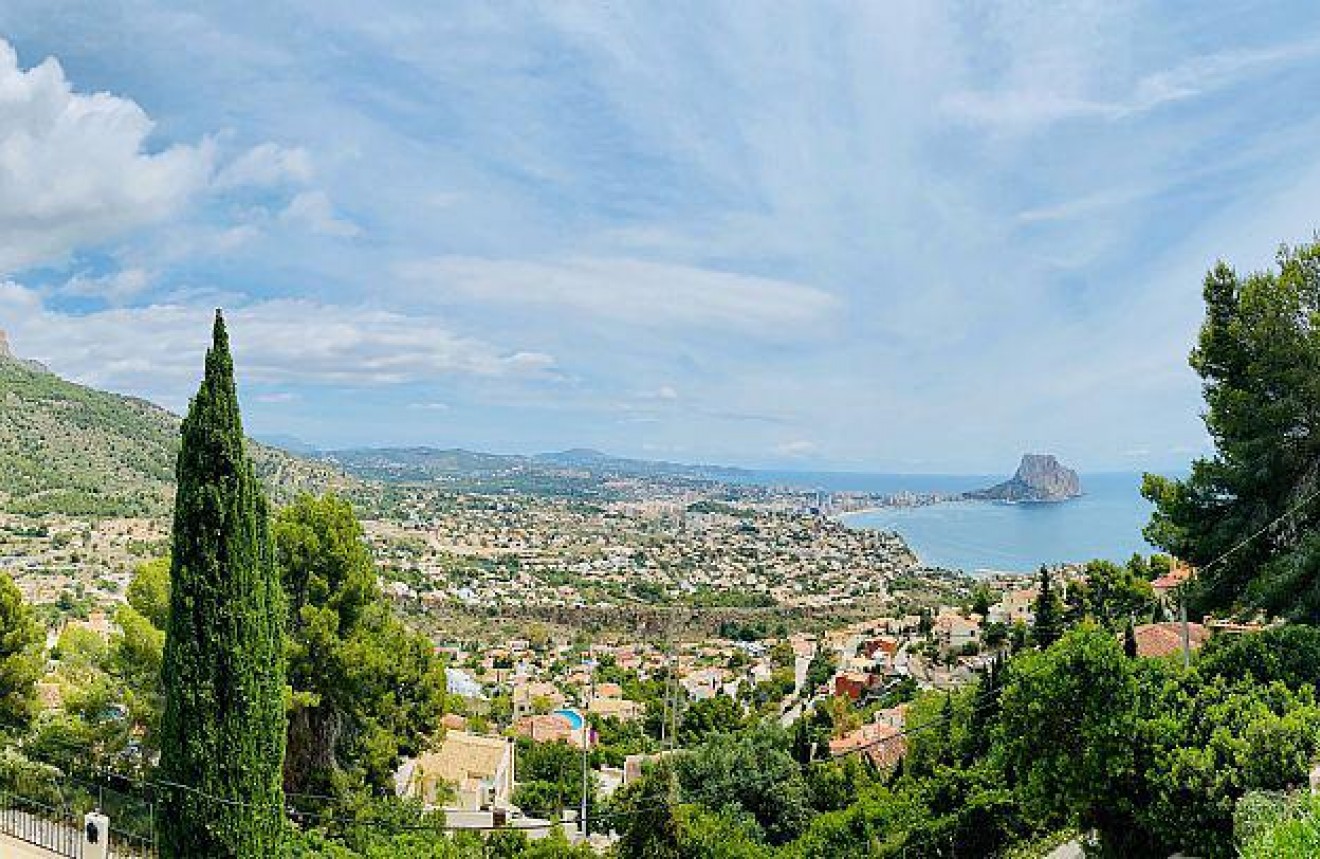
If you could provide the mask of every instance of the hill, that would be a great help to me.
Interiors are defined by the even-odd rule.
[[[9,511],[35,514],[52,513],[87,516],[154,516],[167,514],[172,500],[174,467],[178,448],[180,417],[143,399],[100,391],[64,380],[36,363],[15,358],[0,337],[0,506]],[[328,464],[303,459],[252,441],[250,450],[260,477],[276,499],[285,499],[302,489],[349,488],[353,482]]]
[[[321,455],[324,460],[359,478],[397,483],[441,482],[450,487],[476,491],[499,491],[512,490],[544,495],[597,497],[610,494],[610,482],[621,480],[700,482],[736,480],[747,473],[739,469],[622,458],[592,450],[578,449],[532,456],[495,454],[452,448],[409,447],[405,448],[367,448],[332,451]]]

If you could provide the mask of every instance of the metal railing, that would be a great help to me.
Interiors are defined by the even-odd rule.
[[[71,809],[50,806],[7,791],[0,791],[0,833],[69,859],[81,859],[83,838],[81,822]]]

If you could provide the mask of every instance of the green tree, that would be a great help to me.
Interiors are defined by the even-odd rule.
[[[620,859],[683,859],[680,843],[680,822],[678,816],[678,784],[671,759],[666,757],[657,760],[646,767],[641,778],[620,790],[617,797],[617,804],[620,810],[615,825],[621,835],[616,850]]]
[[[429,641],[402,625],[379,590],[375,568],[358,521],[349,503],[330,494],[319,498],[304,494],[279,513],[274,528],[276,555],[288,607],[288,680],[293,690],[283,784],[290,793],[345,795],[363,787],[382,794],[392,789],[392,776],[404,756],[418,753],[438,731],[446,694],[443,666]]]
[[[0,573],[0,732],[21,732],[29,726],[37,710],[36,684],[42,673],[44,661],[42,651],[44,637],[30,606],[23,600],[22,593],[7,574]]]
[[[979,582],[973,588],[969,608],[972,613],[979,614],[984,619],[993,604],[997,601],[995,592],[985,583]]]
[[[515,767],[520,783],[514,799],[515,804],[528,811],[551,818],[557,818],[565,808],[580,808],[583,787],[582,751],[563,741],[539,743],[520,737],[516,747],[517,758]],[[598,797],[598,787],[595,777],[589,773],[587,787],[589,817],[595,808]]]
[[[809,662],[804,681],[804,690],[809,694],[813,693],[833,676],[837,666],[837,661],[833,651],[819,647]]]
[[[743,726],[745,719],[742,705],[729,696],[717,695],[710,698],[691,703],[682,713],[681,722],[681,735],[686,743],[699,742],[711,734],[735,732]]]
[[[1124,654],[1130,659],[1135,659],[1139,656],[1138,644],[1133,623],[1129,620],[1124,631]]]
[[[1204,279],[1205,318],[1189,363],[1203,380],[1204,420],[1215,447],[1214,455],[1193,461],[1190,475],[1182,480],[1146,475],[1142,492],[1156,507],[1145,533],[1150,541],[1200,569],[1188,601],[1193,611],[1258,609],[1314,621],[1320,618],[1320,501],[1315,497],[1320,478],[1320,383],[1320,240],[1310,244],[1278,251],[1277,269],[1242,276],[1221,262]]]
[[[1057,594],[1053,591],[1049,571],[1042,565],[1039,574],[1039,590],[1033,606],[1034,620],[1032,631],[1034,641],[1040,648],[1046,648],[1057,640],[1062,632],[1062,606]]]
[[[267,503],[246,453],[227,333],[218,311],[203,379],[182,426],[172,542],[170,607],[162,670],[165,703],[161,729],[160,779],[172,787],[164,792],[159,823],[161,853],[168,859],[199,857],[264,857],[276,852],[283,828],[283,795],[281,780],[285,741],[283,605],[270,542]]]
[[[157,629],[163,630],[167,627],[170,608],[170,558],[162,557],[147,562],[137,567],[126,591],[127,603],[131,606]]]
[[[808,788],[800,768],[788,752],[789,738],[783,730],[771,724],[761,724],[734,735],[712,735],[701,745],[675,758],[681,798],[694,800],[719,813],[741,820],[759,838],[772,845],[784,844],[801,832],[811,816]]]
[[[996,753],[1010,783],[1017,785],[1019,800],[1029,816],[1048,828],[1071,824],[1098,831],[1110,845],[1125,844],[1132,831],[1137,763],[1134,744],[1138,724],[1136,708],[1138,684],[1114,636],[1086,622],[1046,651],[1025,653],[1011,663],[1000,700],[1002,709],[995,737]]]
[[[1093,560],[1086,565],[1085,590],[1087,595],[1088,613],[1099,623],[1114,630],[1134,616],[1148,621],[1155,609],[1156,599],[1150,583],[1142,574],[1145,568],[1143,559],[1135,555],[1138,565],[1131,561],[1124,567],[1105,560]]]

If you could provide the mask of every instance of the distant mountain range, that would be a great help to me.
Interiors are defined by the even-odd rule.
[[[64,380],[37,363],[14,356],[0,330],[0,509],[34,513],[61,512],[73,515],[159,515],[170,509],[180,417],[143,399],[100,391]],[[521,491],[538,494],[599,498],[610,495],[622,479],[752,483],[757,473],[740,468],[626,458],[583,447],[529,456],[485,453],[456,448],[398,447],[320,451],[293,436],[272,436],[251,443],[251,453],[260,476],[278,501],[299,492],[334,488],[352,495],[382,483],[439,482],[470,491]],[[1013,501],[1056,501],[1076,496],[1082,491],[1076,474],[1051,456],[1028,454],[1012,479],[965,497]]]
[[[0,330],[0,509],[37,514],[54,512],[75,515],[157,516],[167,512],[171,503],[180,417],[144,399],[101,391],[64,380],[40,364],[14,355]],[[413,482],[448,481],[460,489],[487,490],[513,489],[541,494],[601,496],[601,487],[614,478],[645,477],[693,480],[737,480],[749,474],[739,469],[622,458],[583,448],[532,456],[490,454],[459,449],[413,448],[358,449],[322,452],[292,436],[270,436],[251,443],[251,454],[260,476],[278,501],[301,491],[321,491],[330,487],[351,494],[376,482]]]
[[[590,449],[576,449],[530,456],[482,453],[461,449],[441,449],[425,447],[367,448],[331,451],[318,454],[319,458],[359,477],[396,482],[406,482],[464,478],[483,479],[540,476],[546,477],[603,479],[626,477],[663,477],[699,480],[725,481],[742,479],[751,473],[741,469],[719,466],[685,464],[618,457]]]

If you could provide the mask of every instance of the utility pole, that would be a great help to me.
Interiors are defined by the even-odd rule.
[[[677,675],[675,676],[673,688],[673,704],[670,711],[672,721],[670,735],[671,747],[677,747],[678,743],[679,710],[681,698],[681,685],[678,681]],[[677,665],[674,670],[677,671]]]
[[[672,721],[670,735],[671,747],[678,748],[679,720],[679,711],[682,692],[682,688],[677,675],[679,664],[679,652],[675,646],[674,657],[674,666],[671,672],[674,676],[673,692],[674,698],[670,713]]]
[[[1186,598],[1183,586],[1179,586],[1179,602],[1181,630],[1181,636],[1184,667],[1187,668],[1190,666],[1190,652],[1189,629],[1186,607]]]
[[[586,840],[589,834],[588,825],[589,750],[590,740],[590,725],[589,720],[590,704],[594,696],[594,665],[589,648],[587,661],[588,673],[588,691],[586,711],[582,716],[582,788],[579,820],[582,838]]]

